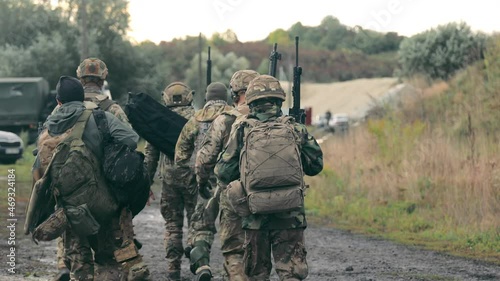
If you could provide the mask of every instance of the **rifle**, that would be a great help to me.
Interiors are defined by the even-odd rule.
[[[293,84],[292,88],[293,104],[292,108],[290,108],[289,115],[293,117],[298,122],[305,124],[305,111],[300,108],[300,89],[302,69],[298,64],[298,50],[299,38],[297,35],[295,38],[295,50],[296,54],[295,61],[295,65],[293,69]]]
[[[207,75],[206,79],[207,83],[207,86],[211,84],[211,78],[212,62],[210,56],[210,52],[211,48],[212,47],[208,46],[208,51],[207,68]]]
[[[281,53],[278,53],[277,50],[277,43],[275,43],[273,47],[273,49],[269,57],[269,59],[270,61],[268,74],[276,78],[277,66],[277,61],[280,60],[281,60]]]

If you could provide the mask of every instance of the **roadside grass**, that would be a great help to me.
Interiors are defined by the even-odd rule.
[[[15,189],[15,206],[14,213],[16,218],[18,218],[18,222],[16,232],[20,233],[23,226],[19,224],[20,220],[19,219],[24,217],[25,213],[25,209],[31,192],[32,177],[31,176],[31,169],[34,159],[32,152],[34,146],[26,146],[23,154],[23,158],[19,159],[15,164],[9,165],[0,165],[0,218],[4,221],[8,218],[9,214],[8,203],[8,192],[13,190],[7,189],[10,187],[8,181],[9,170],[12,170],[15,177],[15,181],[13,181]],[[8,232],[8,228],[2,227],[0,229],[0,233],[4,234]]]
[[[310,220],[367,234],[380,236],[411,245],[418,245],[429,249],[500,264],[500,137],[500,67],[491,63],[500,61],[500,53],[489,52],[484,56],[490,65],[480,63],[463,71],[447,82],[442,81],[429,85],[424,81],[412,81],[417,93],[391,107],[386,105],[382,109],[383,114],[350,131],[347,136],[330,138],[322,144],[325,168],[319,176],[306,179],[310,187],[306,194],[306,205]],[[500,40],[495,47],[500,50]]]

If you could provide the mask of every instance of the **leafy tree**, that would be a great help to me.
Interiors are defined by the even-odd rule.
[[[8,77],[27,76],[28,71],[30,70],[30,66],[33,60],[29,51],[24,48],[13,45],[7,45],[0,47],[0,77]]]
[[[269,44],[273,44],[276,43],[280,46],[286,46],[291,44],[291,41],[290,36],[288,32],[282,29],[277,29],[269,34],[267,41]]]
[[[294,40],[292,39],[296,37],[295,36],[303,37],[306,32],[307,32],[308,28],[304,26],[303,26],[301,22],[297,22],[288,29],[288,33],[290,36],[290,40]]]
[[[238,70],[249,68],[249,61],[243,57],[238,57],[235,53],[231,52],[224,55],[215,48],[211,50],[212,72],[211,81],[224,83],[227,87],[234,72]],[[197,85],[198,79],[205,79],[205,76],[199,78],[199,56],[197,53],[191,61],[190,66],[186,71],[186,81],[187,85]],[[205,92],[195,94],[195,107],[200,108],[204,102],[204,96]],[[201,53],[202,62],[206,62],[208,55],[207,51]],[[207,70],[206,63],[202,63],[202,72],[204,76]],[[204,88],[205,90],[206,84]]]
[[[57,33],[47,35],[43,34],[38,35],[34,43],[28,48],[31,58],[34,58],[31,68],[27,73],[31,76],[43,76],[48,80],[50,85],[56,85],[58,80],[61,75],[66,75],[75,76],[75,72],[78,64],[79,63],[77,57],[72,57],[71,52],[68,52],[66,45],[64,43],[64,39],[61,34]]]
[[[399,51],[399,62],[401,66],[401,76],[410,76],[419,73],[423,74],[431,78],[447,79],[458,70],[481,58],[485,43],[485,35],[478,33],[473,33],[468,25],[461,23],[452,23],[429,30],[402,41]]]
[[[139,63],[138,64],[139,72],[135,80],[136,84],[136,92],[145,92],[152,96],[157,100],[161,100],[161,93],[166,86],[173,81],[170,81],[172,69],[171,61],[165,59],[166,53],[165,49],[149,41],[145,41],[135,47],[136,51],[137,51]]]
[[[36,4],[31,0],[4,0],[0,2],[0,41],[2,45],[7,44],[26,47],[30,45],[38,34],[49,34],[56,30],[70,29],[69,25],[60,17],[60,10],[51,10],[49,6]]]
[[[219,47],[229,43],[239,42],[236,34],[233,30],[229,29],[222,33],[217,32],[213,33],[213,34],[210,40],[211,45]]]

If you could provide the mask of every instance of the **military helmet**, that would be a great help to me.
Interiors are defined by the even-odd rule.
[[[166,86],[166,87],[162,93],[163,99],[166,106],[186,106],[191,104],[193,100],[194,91],[185,84],[181,82],[174,82]]]
[[[79,66],[76,71],[77,75],[78,78],[91,77],[96,77],[102,80],[105,80],[108,74],[108,70],[106,65],[102,60],[95,58],[88,58],[84,60],[83,60]]]
[[[268,75],[259,75],[249,83],[246,93],[246,99],[247,105],[257,100],[267,98],[278,98],[285,102],[286,95],[279,82],[275,77]]]
[[[222,83],[218,82],[212,82],[211,84],[207,86],[207,91],[205,97],[206,101],[218,100],[222,100],[227,101],[228,95],[227,87]]]
[[[249,82],[259,75],[259,73],[253,70],[239,70],[234,73],[230,81],[230,88],[232,92],[236,93],[242,90],[246,90],[248,86]]]

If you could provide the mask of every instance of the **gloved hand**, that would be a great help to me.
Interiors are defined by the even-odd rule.
[[[198,190],[201,197],[207,200],[211,198],[212,194],[211,193],[212,187],[209,182],[205,182],[207,183],[198,184]]]

